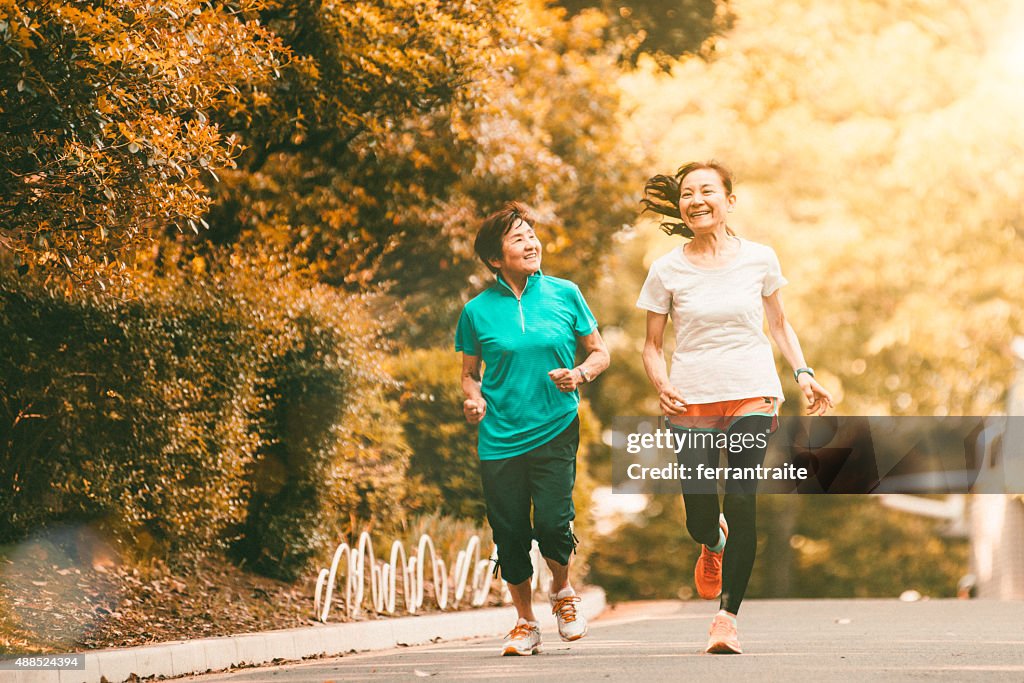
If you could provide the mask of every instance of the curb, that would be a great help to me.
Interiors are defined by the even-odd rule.
[[[508,606],[463,611],[314,626],[224,637],[171,642],[130,648],[84,652],[85,670],[28,669],[0,671],[0,683],[118,683],[132,679],[156,676],[177,677],[237,667],[296,661],[316,656],[336,656],[359,651],[379,650],[451,640],[502,635],[507,632],[515,617],[514,607]],[[596,618],[606,608],[606,596],[602,589],[594,587],[581,592],[580,610],[588,620]],[[555,617],[542,606],[537,612],[542,629],[555,628]]]

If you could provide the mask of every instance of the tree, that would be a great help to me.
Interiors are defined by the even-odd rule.
[[[213,231],[194,240],[199,251],[231,243],[248,251],[265,252],[312,273],[326,283],[363,290],[376,280],[382,258],[394,247],[401,233],[401,211],[405,205],[434,196],[422,187],[428,182],[436,195],[443,177],[432,182],[430,162],[418,153],[409,158],[392,158],[392,151],[408,151],[409,141],[433,136],[433,130],[420,128],[456,102],[473,100],[486,79],[493,54],[509,48],[519,29],[512,21],[513,3],[509,0],[442,2],[374,2],[363,0],[345,3],[269,2],[260,16],[294,55],[268,95],[239,100],[223,119],[225,127],[241,136],[249,147],[235,172],[225,174],[209,219]]]
[[[733,6],[742,20],[721,42],[713,60],[682,60],[670,80],[643,70],[628,77],[625,87],[638,106],[633,132],[664,159],[654,171],[670,171],[692,158],[719,157],[737,173],[738,204],[733,223],[742,235],[774,245],[790,283],[782,292],[809,361],[829,374],[826,380],[842,394],[841,411],[857,414],[986,414],[1003,409],[1011,362],[1007,349],[1012,336],[1024,333],[1024,314],[1016,294],[1024,285],[1021,216],[1024,150],[1020,139],[1008,134],[1024,111],[1019,72],[1014,70],[1012,2],[965,7],[953,2],[899,4],[883,2],[823,6],[814,2],[775,3],[754,0]]]
[[[1024,150],[1020,136],[1011,135],[1024,112],[1018,53],[1020,21],[1010,1],[967,6],[953,2],[827,4],[750,0],[731,4],[739,18],[733,31],[722,37],[711,60],[682,59],[670,77],[643,67],[624,78],[626,101],[637,105],[630,129],[660,160],[650,172],[671,172],[687,161],[718,157],[736,171],[738,204],[730,222],[740,235],[775,246],[790,284],[781,291],[807,357],[840,400],[838,413],[869,415],[982,415],[1006,411],[1006,384],[1012,371],[1009,341],[1024,332],[1024,314],[1019,293],[1024,287],[1024,245],[1020,206],[1024,206]],[[789,584],[805,596],[895,595],[906,587],[950,596],[956,578],[967,570],[965,543],[940,537],[933,522],[888,511],[864,497],[813,496],[783,501],[762,499],[763,550],[794,565]],[[626,402],[646,414],[631,377],[643,378],[638,346],[643,338],[642,316],[632,306],[652,258],[680,245],[643,223],[602,285],[615,335],[607,334],[616,364],[592,389],[601,416],[614,415]],[[687,571],[687,558],[626,575],[614,565],[639,557],[635,537],[651,548],[676,543],[675,531],[652,509],[634,526],[626,526],[601,547],[618,549],[594,560],[595,576],[610,577],[616,590],[632,597],[674,594],[661,578]],[[759,560],[749,595],[769,595],[784,577],[763,578],[775,568]],[[799,506],[792,531],[772,538],[776,513],[791,514]],[[798,413],[802,402],[792,395],[783,410]]]
[[[407,213],[410,229],[403,233],[401,245],[385,260],[395,295],[401,296],[412,316],[414,337],[449,342],[457,313],[463,302],[492,281],[471,249],[480,218],[514,198],[530,204],[538,214],[538,233],[545,247],[543,271],[583,283],[590,281],[613,246],[612,236],[636,216],[629,188],[642,163],[643,154],[622,135],[622,102],[618,84],[607,75],[617,72],[614,49],[603,42],[604,17],[593,12],[564,21],[559,14],[532,2],[526,23],[537,37],[536,45],[516,51],[497,64],[500,70],[490,85],[487,101],[468,111],[453,112],[465,126],[465,133],[428,139],[425,156],[449,161],[446,198],[412,205]],[[435,225],[440,225],[444,240],[437,241]]]
[[[230,167],[240,150],[238,138],[225,136],[211,117],[212,111],[231,102],[244,89],[251,94],[263,91],[285,54],[275,37],[253,20],[254,1],[208,3],[197,0],[176,0],[154,4],[142,0],[44,3],[0,1],[0,224],[0,242],[22,271],[35,270],[70,288],[75,283],[104,283],[126,268],[130,252],[163,226],[189,226],[196,231],[210,202],[204,179],[217,177],[217,169]]]
[[[967,546],[965,539],[945,537],[934,520],[884,508],[865,495],[778,495],[759,498],[758,558],[746,594],[748,598],[896,597],[910,588],[932,597],[953,597],[958,579],[966,572]],[[605,588],[611,600],[693,598],[693,568],[701,547],[687,536],[681,496],[653,496],[647,508],[638,517],[623,524],[599,545],[591,558],[591,580]],[[788,510],[797,512],[795,528],[775,524],[777,517],[786,515]],[[788,580],[776,575],[779,562],[792,567]]]
[[[577,278],[592,273],[612,234],[633,216],[627,186],[637,167],[637,150],[620,138],[621,112],[618,89],[608,73],[616,73],[615,51],[603,42],[604,17],[592,11],[567,20],[538,0],[526,3],[494,0],[486,3],[354,3],[326,6],[274,5],[262,16],[295,54],[269,99],[240,104],[234,117],[224,120],[225,129],[237,131],[249,147],[235,172],[225,174],[210,216],[211,231],[189,239],[183,258],[228,244],[242,250],[265,252],[330,284],[356,290],[384,287],[406,310],[404,332],[420,346],[447,340],[462,298],[486,282],[470,245],[479,219],[511,198],[523,199],[540,210],[547,266],[556,274]]]
[[[608,41],[618,46],[621,61],[635,67],[641,55],[649,55],[664,71],[669,71],[675,60],[686,54],[711,54],[714,50],[715,37],[725,33],[731,28],[735,19],[726,0],[563,0],[557,3],[573,14],[588,10],[602,11],[608,19],[605,35]]]

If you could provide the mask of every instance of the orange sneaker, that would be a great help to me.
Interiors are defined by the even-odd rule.
[[[722,592],[722,560],[724,552],[712,552],[706,545],[702,545],[701,552],[696,564],[694,572],[695,583],[698,595],[703,599],[709,600],[717,598]],[[725,537],[728,538],[728,526],[723,515],[720,515],[720,527]]]
[[[705,652],[711,654],[743,654],[739,643],[737,629],[732,619],[724,614],[720,613],[715,616],[710,629],[708,644]]]

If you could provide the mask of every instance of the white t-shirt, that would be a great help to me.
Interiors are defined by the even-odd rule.
[[[768,296],[787,283],[774,250],[769,246],[739,238],[740,248],[734,260],[722,268],[708,269],[695,267],[684,255],[682,246],[657,259],[652,265],[637,302],[637,307],[658,313],[670,313],[674,325],[676,346],[673,354],[669,380],[687,402],[694,404],[771,396],[784,400],[781,384],[776,369],[770,342],[763,329],[764,313],[762,297]]]

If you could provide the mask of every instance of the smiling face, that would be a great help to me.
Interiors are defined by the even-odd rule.
[[[735,195],[728,192],[722,178],[716,170],[708,168],[701,168],[690,172],[681,179],[679,205],[680,213],[684,223],[697,235],[712,233],[719,229],[725,229],[727,214],[735,203]]]
[[[502,259],[491,259],[490,264],[501,272],[506,279],[517,279],[521,277],[527,277],[537,272],[541,266],[541,245],[531,225],[524,220],[520,219],[503,235],[501,244],[502,254]]]

